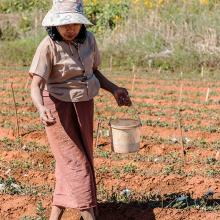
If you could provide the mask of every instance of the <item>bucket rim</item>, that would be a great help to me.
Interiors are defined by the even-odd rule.
[[[129,129],[139,127],[143,126],[142,125],[141,121],[138,119],[139,120],[133,119],[124,118],[122,119],[112,119],[109,121],[109,125],[111,128],[120,129]],[[115,125],[111,123],[118,120],[123,120],[127,121],[126,120],[134,121],[137,123],[133,125]]]

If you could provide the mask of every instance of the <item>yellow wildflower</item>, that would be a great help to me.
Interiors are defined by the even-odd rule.
[[[145,0],[144,3],[144,5],[147,6],[145,7],[149,9],[153,8],[153,4],[152,0]]]
[[[200,4],[204,5],[208,5],[209,4],[209,0],[200,0]]]
[[[133,3],[133,4],[137,5],[135,4],[139,4],[140,0],[134,0]]]

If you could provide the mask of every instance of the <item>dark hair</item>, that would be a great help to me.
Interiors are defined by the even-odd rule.
[[[48,26],[50,27],[46,27],[46,30],[48,34],[53,41],[63,41],[63,38],[62,37],[55,26]],[[82,26],[79,33],[74,40],[74,42],[78,43],[82,43],[84,42],[86,38],[87,32],[85,25],[82,25]]]

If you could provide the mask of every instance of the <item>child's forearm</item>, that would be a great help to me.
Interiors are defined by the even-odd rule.
[[[43,124],[47,125],[51,125],[55,123],[56,121],[55,117],[52,116],[51,110],[44,106],[42,94],[42,88],[44,88],[45,82],[46,81],[42,78],[38,76],[33,76],[33,78],[31,86],[31,96],[34,104],[38,110],[39,114],[40,114],[40,118]]]
[[[106,78],[97,68],[95,71],[94,69],[94,73],[95,75],[98,79],[100,83],[101,87],[102,88],[113,94],[114,92],[118,87],[118,86],[113,83]]]
[[[33,102],[35,106],[38,110],[43,106],[43,102],[42,95],[40,89],[36,87],[32,87],[31,90],[31,97]]]
[[[35,106],[38,110],[38,111],[43,107],[43,103],[42,92],[41,87],[43,83],[43,79],[37,78],[39,77],[34,76],[31,84],[31,97],[33,102]]]

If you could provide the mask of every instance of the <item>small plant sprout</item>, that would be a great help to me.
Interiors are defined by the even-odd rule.
[[[138,168],[134,165],[132,164],[128,164],[124,166],[123,171],[125,173],[135,173],[137,169]]]

